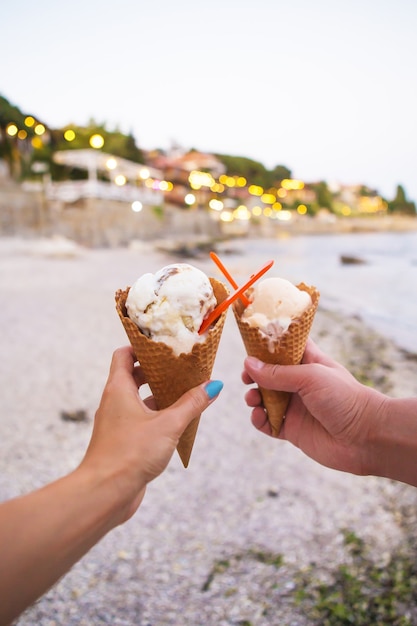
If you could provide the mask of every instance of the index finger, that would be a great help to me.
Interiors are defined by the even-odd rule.
[[[122,370],[127,371],[130,373],[133,373],[133,369],[136,359],[133,350],[131,346],[124,346],[116,349],[113,353],[110,368],[109,376],[110,376],[117,372]]]
[[[131,346],[124,346],[115,350],[112,357],[107,384],[112,383],[118,383],[131,387],[134,392],[137,393],[138,387],[146,381],[141,380],[142,376],[134,373],[136,369],[141,370],[139,368],[135,368],[136,357]]]

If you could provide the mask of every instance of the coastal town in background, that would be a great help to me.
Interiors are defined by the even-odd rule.
[[[394,198],[385,198],[361,180],[356,185],[323,181],[296,180],[287,164],[278,164],[270,171],[261,163],[245,157],[201,152],[197,147],[186,147],[173,144],[169,150],[143,150],[133,135],[127,135],[91,120],[85,128],[69,124],[62,128],[51,128],[45,120],[22,110],[0,94],[0,236],[23,236],[62,237],[90,247],[127,245],[134,240],[159,240],[183,249],[217,239],[246,236],[265,237],[288,233],[356,232],[366,230],[404,230],[417,228],[416,206],[399,181]]]

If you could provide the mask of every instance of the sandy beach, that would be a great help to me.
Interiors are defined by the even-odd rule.
[[[149,486],[145,500],[134,518],[108,535],[51,590],[17,621],[18,626],[222,626],[231,625],[274,626],[302,626],[312,623],[293,598],[299,572],[314,563],[314,576],[326,575],[346,558],[342,533],[347,528],[363,539],[375,559],[383,562],[405,542],[401,511],[417,502],[414,488],[373,477],[357,477],[320,467],[289,444],[262,436],[251,425],[240,376],[245,352],[232,315],[228,315],[213,374],[226,383],[220,398],[203,414],[188,470],[175,454],[166,472]],[[38,243],[4,239],[0,241],[0,292],[3,335],[0,365],[0,500],[7,499],[38,487],[73,469],[81,459],[89,440],[94,415],[107,374],[113,349],[128,342],[114,308],[114,292],[131,284],[141,274],[178,260],[145,244],[128,249],[102,250],[69,249],[59,250]],[[359,317],[347,318],[319,307],[311,335],[323,349],[346,365],[357,378],[395,397],[417,395],[417,358],[364,325]],[[192,262],[211,275],[219,276],[209,259],[201,258]],[[67,419],[78,411],[83,412],[85,421]]]

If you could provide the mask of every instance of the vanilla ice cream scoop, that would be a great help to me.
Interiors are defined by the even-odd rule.
[[[170,346],[177,355],[191,352],[194,344],[199,341],[204,341],[207,334],[198,335],[198,331],[204,318],[216,307],[217,302],[209,279],[204,272],[193,266],[185,263],[167,265],[154,274],[148,273],[141,276],[130,289],[126,301],[126,307],[129,318],[137,325],[146,336],[153,340],[162,342]]]
[[[312,304],[312,299],[308,292],[300,290],[288,280],[271,277],[258,282],[248,294],[250,302],[242,314],[241,319],[248,324],[257,328],[272,340],[276,340],[287,331],[291,323],[302,315]]]

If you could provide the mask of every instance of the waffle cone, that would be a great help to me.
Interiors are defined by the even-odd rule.
[[[175,355],[172,349],[164,343],[151,340],[144,335],[137,326],[127,315],[125,303],[129,290],[129,286],[124,290],[118,290],[115,295],[116,308],[138,361],[141,366],[156,402],[158,409],[166,408],[175,402],[188,390],[204,382],[210,378],[226,316],[226,311],[219,317],[208,332],[207,338],[204,342],[195,344],[191,353]],[[188,466],[199,423],[200,416],[192,421],[181,436],[177,448],[184,467]],[[219,281],[210,277],[217,303],[221,302],[228,296],[228,289]]]
[[[234,314],[248,355],[256,357],[266,363],[288,365],[301,363],[307,341],[317,308],[320,294],[316,288],[300,283],[297,287],[301,290],[306,291],[311,295],[312,305],[299,319],[293,321],[286,332],[271,346],[270,341],[256,328],[243,321],[241,317],[245,307],[240,300],[236,301],[233,306]],[[266,413],[271,426],[273,436],[278,437],[290,397],[290,393],[263,388],[259,387]]]

